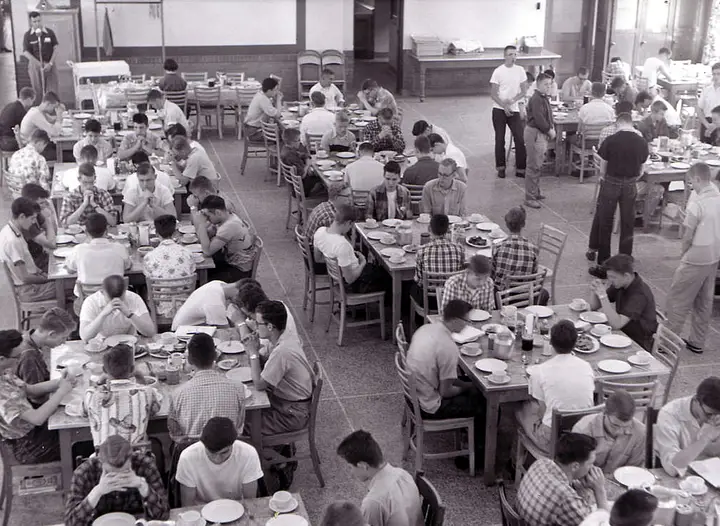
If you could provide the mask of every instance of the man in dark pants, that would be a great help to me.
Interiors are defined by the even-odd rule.
[[[597,154],[605,161],[606,167],[605,174],[600,187],[595,214],[591,230],[588,258],[597,251],[597,266],[590,267],[589,274],[605,280],[605,269],[601,266],[610,256],[611,239],[615,210],[619,204],[620,210],[620,230],[619,253],[632,255],[634,222],[635,218],[636,180],[641,174],[642,166],[649,154],[648,146],[645,140],[632,130],[632,116],[627,113],[619,114],[616,121],[618,131],[603,141]]]
[[[490,80],[491,88],[491,96],[493,100],[492,119],[495,136],[495,160],[499,178],[504,178],[506,166],[505,139],[505,126],[509,127],[511,131],[515,145],[516,155],[516,177],[524,177],[526,165],[526,152],[523,134],[523,125],[518,103],[526,94],[528,87],[527,78],[523,67],[515,64],[517,57],[517,50],[515,46],[506,46],[504,50],[504,64],[497,67],[494,71]]]

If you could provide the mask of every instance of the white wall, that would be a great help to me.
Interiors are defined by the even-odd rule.
[[[536,35],[540,44],[544,42],[545,15],[547,0],[442,0],[405,0],[404,40],[403,45],[404,49],[412,49],[410,34],[437,36],[446,41],[453,39],[464,38],[480,40],[485,48],[496,48],[511,44],[522,36]],[[538,2],[542,5],[540,10],[535,9]]]
[[[321,51],[326,49],[351,50],[353,46],[353,0],[306,0],[306,48]]]

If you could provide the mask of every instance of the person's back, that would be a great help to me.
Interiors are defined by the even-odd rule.
[[[402,181],[403,184],[418,185],[424,186],[428,182],[438,177],[439,162],[430,157],[421,157],[412,165],[405,170]]]
[[[178,310],[173,320],[172,329],[174,332],[180,325],[216,325],[220,326],[227,325],[226,310],[226,305],[227,301],[225,296],[224,287],[225,283],[221,281],[212,281],[195,290]]]
[[[363,499],[361,509],[367,521],[369,526],[422,526],[423,522],[420,514],[421,506],[421,498],[416,485],[411,475],[402,468],[393,466],[388,463],[378,471],[371,481],[371,485],[367,494]]]
[[[319,227],[315,233],[313,240],[313,246],[318,251],[326,258],[334,258],[338,260],[338,264],[342,267],[348,266],[353,263],[348,259],[352,259],[351,254],[354,256],[354,250],[347,239],[340,235],[329,231],[327,227]]]
[[[345,167],[346,178],[351,187],[355,191],[368,191],[384,182],[384,165],[373,158],[373,147],[368,143],[362,143],[359,147],[359,152],[360,157],[355,161]]]
[[[607,162],[607,175],[622,179],[632,179],[636,178],[640,175],[642,166],[648,156],[648,145],[644,138],[632,131],[627,129],[621,129],[606,139],[605,139],[597,153]]]

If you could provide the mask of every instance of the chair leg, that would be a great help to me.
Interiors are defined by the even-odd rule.
[[[217,123],[219,138],[223,140],[223,135],[224,115],[224,111],[222,107],[218,107],[217,116]]]
[[[342,346],[343,337],[346,321],[346,306],[342,301],[340,304],[340,318],[338,338],[337,343],[338,341],[338,346]]]
[[[405,403],[403,411],[403,415],[401,423],[401,428],[403,444],[403,449],[402,460],[406,461],[408,456],[408,452],[410,449],[410,444],[412,429],[412,424],[409,415],[409,409]]]
[[[316,447],[315,443],[314,436],[311,436],[309,442],[310,452],[314,470],[319,482],[320,487],[325,487],[324,481],[320,466],[320,459]]]
[[[384,340],[386,339],[386,321],[385,312],[384,297],[379,300],[380,327],[381,329],[381,339]]]
[[[424,433],[421,431],[416,429],[415,454],[415,472],[421,472],[423,464],[424,456]]]
[[[310,319],[311,323],[314,322],[314,317],[316,306],[317,285],[315,275],[309,280],[310,284]]]
[[[311,284],[310,286],[311,279],[310,278],[310,273],[306,269],[304,277],[304,283],[303,290],[304,288],[303,299],[303,311],[307,310],[308,299],[309,297]]]
[[[524,447],[519,437],[518,438],[515,459],[515,483],[518,484],[519,483],[523,473],[524,467],[525,458]]]
[[[417,314],[414,308],[413,301],[411,298],[410,316],[409,325],[410,333],[409,333],[411,337],[414,334],[415,330],[416,318]]]
[[[475,476],[476,453],[475,450],[475,434],[474,423],[471,423],[468,427],[468,438],[469,460],[469,473],[471,477]]]
[[[246,165],[247,161],[249,147],[247,138],[245,138],[244,143],[244,147],[243,158],[241,163],[240,172],[241,175],[244,175]]]
[[[287,209],[286,226],[286,230],[290,229],[289,228],[291,218],[292,214],[292,203],[293,199],[292,192],[292,187],[289,187],[288,194],[288,204]]]
[[[12,509],[12,501],[13,497],[12,492],[12,471],[10,466],[3,466],[3,472],[2,491],[3,497],[0,502],[4,507],[3,519],[2,526],[9,526],[9,519]]]
[[[334,289],[331,282],[330,289],[330,299],[329,297],[330,312],[328,316],[325,333],[329,332],[329,329],[334,316],[333,312],[334,306]]]

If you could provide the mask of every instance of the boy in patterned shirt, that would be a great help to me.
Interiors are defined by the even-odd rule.
[[[165,279],[187,277],[195,274],[196,266],[191,253],[187,248],[176,243],[173,238],[176,230],[177,220],[173,215],[161,215],[154,220],[156,232],[162,239],[159,245],[144,258],[143,263],[145,276],[156,279]]]

